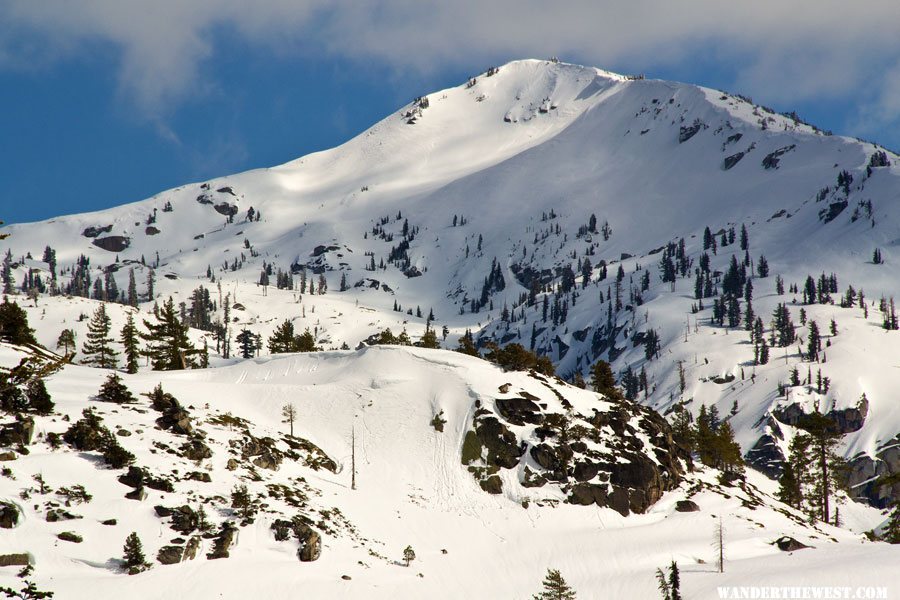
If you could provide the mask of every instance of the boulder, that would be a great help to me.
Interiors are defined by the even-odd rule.
[[[627,491],[619,487],[613,487],[612,493],[608,497],[608,501],[607,506],[618,512],[624,516],[628,516],[630,513],[630,499]]]
[[[480,481],[480,485],[483,490],[491,494],[502,494],[502,481],[498,475],[492,475]]]
[[[20,519],[20,513],[18,507],[12,503],[0,501],[0,528],[7,529],[15,528],[18,524]]]
[[[125,494],[125,498],[131,500],[142,501],[147,498],[147,494],[146,490],[143,486],[139,486],[132,491]]]
[[[701,511],[699,507],[694,501],[688,500],[678,500],[674,509],[678,512],[696,512]]]
[[[557,456],[554,447],[544,443],[533,446],[530,452],[531,456],[539,466],[549,471],[558,471],[561,467],[561,462]]]
[[[172,509],[171,516],[170,527],[174,530],[186,535],[196,530],[199,524],[199,515],[187,505]]]
[[[810,547],[788,536],[784,536],[773,542],[781,551],[790,552]]]
[[[200,461],[204,459],[211,458],[212,452],[208,446],[202,441],[196,438],[194,438],[182,445],[180,449],[183,457],[193,461]]]
[[[80,543],[84,540],[82,536],[74,532],[68,531],[57,534],[57,538],[63,541],[74,543]]]
[[[530,488],[542,487],[547,483],[547,479],[541,475],[534,472],[526,465],[523,470],[523,478],[521,483],[523,487]]]
[[[321,549],[322,545],[321,536],[316,531],[311,531],[301,547],[298,551],[298,557],[301,562],[312,562],[318,560],[321,555]]]
[[[111,231],[114,225],[110,224],[105,226],[91,226],[84,229],[82,233],[83,237],[93,238],[97,237],[103,233],[107,233]]]
[[[164,565],[176,564],[181,562],[184,554],[184,547],[173,545],[168,545],[160,548],[157,554],[157,561]]]
[[[187,543],[185,547],[183,555],[182,560],[194,560],[198,553],[201,545],[201,540],[200,536],[195,535],[190,538]]]
[[[525,423],[536,424],[540,424],[543,420],[543,415],[540,410],[539,406],[527,398],[520,398],[498,399],[495,402],[498,413],[508,422],[515,425],[524,425]]]
[[[771,478],[775,478],[779,477],[782,471],[785,460],[785,458],[776,439],[772,435],[764,434],[757,441],[754,445],[747,453],[745,457],[748,465],[761,472]]]
[[[269,470],[278,470],[280,463],[280,459],[273,454],[265,453],[253,459],[252,463],[257,467]]]
[[[137,488],[142,486],[145,478],[145,472],[142,468],[135,466],[130,466],[125,474],[121,475],[117,480],[122,484],[132,488]]]
[[[0,453],[0,462],[7,461],[11,461],[16,460],[17,456],[14,452],[9,451]]]
[[[476,425],[476,434],[480,442],[488,451],[488,463],[499,467],[508,469],[518,467],[519,459],[524,453],[524,448],[519,445],[516,436],[494,417],[486,417],[479,420]]]
[[[213,559],[228,558],[230,548],[237,543],[238,535],[238,529],[233,523],[225,522],[220,531],[215,538],[212,551],[206,555],[208,559]]]
[[[587,506],[594,504],[601,506],[607,506],[607,493],[606,486],[584,483],[578,483],[572,489],[567,501],[572,504]]]
[[[92,244],[102,249],[112,252],[120,253],[130,246],[130,238],[126,236],[113,235],[100,238],[93,239]]]
[[[33,564],[32,561],[31,555],[27,553],[14,553],[12,554],[6,554],[0,555],[0,567],[13,566],[20,566],[24,567]]]
[[[79,519],[84,518],[69,512],[61,508],[55,508],[47,511],[45,518],[47,522],[58,522]]]
[[[17,446],[19,445],[26,446],[30,444],[32,440],[34,432],[34,420],[28,417],[0,427],[0,446]]]
[[[600,470],[600,465],[588,461],[576,463],[573,472],[573,476],[577,481],[584,482],[588,481],[596,477]]]

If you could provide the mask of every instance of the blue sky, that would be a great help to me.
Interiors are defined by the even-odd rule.
[[[170,187],[253,168],[274,165],[343,142],[418,95],[457,84],[486,67],[518,58],[554,56],[615,71],[701,84],[741,93],[778,110],[796,110],[807,120],[838,133],[863,137],[896,149],[900,143],[900,2],[873,0],[864,13],[845,2],[797,0],[785,14],[783,3],[702,0],[686,3],[646,0],[623,3],[573,0],[562,5],[524,0],[438,2],[395,0],[366,6],[343,0],[258,0],[130,1],[80,0],[77,11],[66,0],[0,0],[0,220],[20,222],[103,208],[148,197]]]

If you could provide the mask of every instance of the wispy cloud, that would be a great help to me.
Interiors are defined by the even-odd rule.
[[[66,60],[102,42],[117,52],[119,89],[123,99],[152,120],[159,119],[209,82],[202,67],[231,36],[267,52],[308,57],[339,57],[396,69],[413,69],[426,73],[449,67],[480,66],[487,61],[516,57],[573,56],[596,65],[627,64],[644,70],[688,64],[700,55],[731,76],[739,90],[783,102],[860,98],[859,118],[875,123],[898,119],[900,109],[900,4],[894,0],[872,0],[862,5],[841,0],[749,1],[695,0],[687,3],[662,0],[548,2],[544,0],[442,1],[400,0],[366,3],[343,0],[157,0],[153,2],[110,0],[0,0],[0,68],[29,62]]]

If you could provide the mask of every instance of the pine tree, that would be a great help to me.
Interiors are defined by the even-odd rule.
[[[101,303],[94,313],[88,325],[88,330],[82,351],[85,356],[82,362],[102,368],[116,368],[118,352],[113,349],[112,344],[114,340],[110,335],[111,327],[111,320],[106,311],[105,303]]]
[[[669,567],[669,573],[668,578],[662,569],[657,569],[656,576],[658,583],[658,588],[661,594],[662,600],[682,600],[680,588],[680,573],[676,562],[674,560]]]
[[[605,396],[611,400],[620,400],[622,397],[622,393],[616,385],[615,377],[609,363],[603,360],[598,360],[591,369],[591,386],[594,391]]]
[[[34,337],[34,332],[29,326],[27,314],[16,302],[11,302],[5,295],[3,301],[0,305],[0,340],[11,344],[20,345],[37,345],[37,341]]]
[[[246,359],[253,358],[256,344],[254,335],[249,329],[243,328],[236,337],[236,340],[239,344],[242,358]]]
[[[440,344],[438,341],[436,333],[433,329],[427,328],[420,341],[419,345],[424,348],[436,349],[440,349]]]
[[[148,271],[146,283],[147,283],[147,289],[148,301],[153,301],[155,297],[155,272],[153,268],[149,268]]]
[[[479,356],[480,354],[475,344],[471,331],[467,329],[464,334],[460,338],[456,351],[465,354],[472,356]]]
[[[133,575],[142,572],[150,567],[144,555],[141,541],[136,532],[132,532],[126,539],[124,547],[124,555],[123,566],[129,575]]]
[[[138,331],[135,325],[132,313],[129,312],[126,323],[121,331],[120,340],[123,346],[123,352],[125,359],[125,367],[127,373],[133,374],[138,372],[138,361],[140,353],[138,345],[139,336]]]
[[[316,341],[314,336],[307,327],[304,332],[295,338],[295,351],[300,352],[315,352],[320,350],[320,348],[316,346]]]
[[[897,502],[888,520],[883,537],[886,542],[893,544],[900,544],[900,502]]]
[[[13,294],[15,291],[15,282],[12,273],[12,257],[11,250],[7,250],[2,263],[2,267],[0,267],[0,281],[3,285],[3,294]]]
[[[146,353],[149,357],[154,370],[177,370],[196,367],[194,358],[199,352],[191,343],[187,335],[188,327],[180,321],[173,301],[170,296],[160,309],[157,319],[158,323],[152,323],[144,319],[144,325],[148,332],[147,334],[139,334],[141,338],[148,342]]]
[[[268,346],[269,352],[273,354],[281,353],[296,352],[295,336],[293,324],[289,319],[285,319],[282,324],[276,327],[273,333],[268,339]]]
[[[674,412],[674,417],[672,423],[673,438],[675,442],[681,445],[691,453],[694,451],[693,433],[691,425],[692,419],[690,412],[686,409],[683,400],[676,405]]]
[[[807,358],[811,361],[819,359],[819,352],[821,349],[821,337],[818,325],[815,321],[809,321],[808,329],[809,328],[807,344]]]
[[[744,465],[740,445],[735,441],[733,429],[728,421],[724,421],[717,429],[713,441],[713,446],[712,453],[714,457],[714,467],[728,473],[742,473],[744,469]]]
[[[137,292],[136,283],[133,267],[129,271],[129,281],[127,291],[127,303],[133,307],[137,307],[139,301]]]
[[[403,556],[406,566],[409,567],[411,561],[415,560],[416,556],[414,550],[409,544],[403,551]]]
[[[828,523],[831,517],[830,508],[830,498],[834,491],[843,487],[846,468],[846,461],[835,451],[840,443],[841,434],[832,419],[818,412],[807,416],[800,425],[808,434],[811,438],[810,451],[811,466],[815,474],[812,500],[819,519]]]
[[[543,591],[539,594],[533,596],[533,600],[575,600],[576,596],[575,591],[570,587],[562,576],[559,570],[553,569],[548,569],[546,576],[542,583]]]
[[[26,389],[26,395],[29,410],[40,415],[48,415],[54,410],[54,404],[43,380],[44,379],[36,378],[29,383]]]
[[[64,354],[68,356],[71,348],[74,352],[76,344],[75,340],[76,336],[72,329],[63,329],[58,338],[56,344],[56,349],[63,348],[64,350]]]
[[[108,376],[106,380],[102,385],[96,397],[97,400],[119,404],[135,402],[135,398],[116,373],[112,372]]]

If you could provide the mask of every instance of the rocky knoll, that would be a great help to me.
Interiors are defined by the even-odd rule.
[[[651,409],[628,401],[607,402],[598,397],[597,405],[587,414],[576,412],[558,388],[550,386],[542,376],[532,373],[534,377],[544,382],[550,393],[545,400],[525,391],[514,392],[509,386],[501,386],[501,397],[487,402],[476,401],[470,430],[465,434],[462,452],[462,461],[487,493],[504,493],[500,471],[516,469],[522,486],[528,488],[556,487],[571,504],[610,507],[625,515],[632,512],[643,513],[667,491],[675,488],[692,465],[690,455],[673,441],[670,427],[663,417]]]

